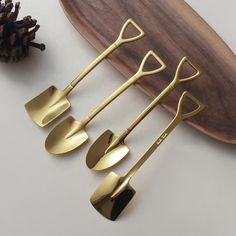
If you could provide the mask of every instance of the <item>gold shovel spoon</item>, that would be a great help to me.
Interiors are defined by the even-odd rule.
[[[131,169],[126,175],[121,177],[112,172],[108,175],[97,189],[90,199],[90,201],[96,210],[105,217],[111,220],[115,220],[124,209],[134,196],[136,192],[135,190],[129,183],[131,179],[145,162],[159,146],[181,121],[189,118],[195,115],[204,109],[205,106],[195,98],[187,92],[184,92],[181,97],[179,101],[177,112],[175,117],[168,126],[162,133],[160,136],[141,158]],[[184,101],[187,97],[191,99],[198,107],[190,112],[184,113],[182,112],[182,108]]]
[[[129,148],[125,144],[124,140],[139,123],[159,104],[164,97],[165,97],[174,89],[180,84],[182,83],[191,81],[197,78],[201,75],[201,71],[195,66],[185,57],[180,61],[180,62],[177,68],[175,76],[173,80],[158,97],[156,97],[144,111],[131,123],[129,127],[123,130],[119,135],[115,135],[111,130],[107,130],[93,143],[89,150],[87,154],[86,161],[87,166],[91,169],[98,171],[104,170],[113,166],[123,159],[129,152]],[[197,72],[191,76],[183,78],[179,77],[183,68],[186,62]]]
[[[133,84],[138,81],[141,77],[158,73],[165,69],[166,66],[159,56],[156,55],[153,51],[149,51],[144,58],[137,73],[133,76],[111,95],[94,110],[87,116],[81,121],[77,121],[71,116],[66,119],[54,128],[48,136],[46,140],[45,145],[47,151],[52,154],[61,154],[69,152],[77,148],[85,142],[88,138],[85,128],[88,123],[109,104],[117,97],[127,89]],[[150,57],[154,57],[160,65],[160,67],[156,69],[149,71],[144,71],[144,67],[147,61]]]
[[[31,118],[35,123],[41,127],[46,126],[70,108],[70,103],[67,97],[69,94],[82,79],[103,60],[116,49],[123,44],[135,41],[143,37],[144,33],[142,29],[131,19],[128,19],[122,28],[119,36],[115,42],[109,47],[99,56],[72,81],[64,90],[60,90],[53,86],[50,87],[27,103],[25,104],[25,108],[27,112]],[[139,35],[129,38],[124,38],[125,32],[127,28],[130,24],[134,27],[139,31]]]

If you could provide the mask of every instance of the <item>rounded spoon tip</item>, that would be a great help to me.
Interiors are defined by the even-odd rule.
[[[70,152],[74,150],[80,146],[88,139],[88,135],[84,127],[83,123],[77,121],[71,116],[70,116],[63,121],[52,130],[48,136],[45,142],[45,147],[47,151],[51,154],[57,155],[64,154]]]

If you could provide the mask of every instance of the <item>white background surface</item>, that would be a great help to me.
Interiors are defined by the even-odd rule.
[[[94,210],[89,201],[90,196],[107,173],[94,173],[85,166],[85,155],[91,142],[108,127],[117,133],[127,126],[132,119],[149,103],[149,99],[136,88],[131,88],[98,116],[88,127],[90,142],[66,158],[55,158],[46,153],[43,143],[50,128],[41,129],[34,125],[24,111],[24,103],[52,84],[62,88],[91,61],[97,56],[97,52],[75,31],[64,15],[57,0],[48,1],[22,0],[21,16],[31,14],[37,18],[42,27],[38,36],[38,41],[44,41],[47,45],[47,51],[43,53],[33,50],[31,58],[21,63],[10,65],[0,64],[1,129],[0,136],[1,145],[0,164],[0,236],[40,236],[137,235],[186,236],[236,236],[235,216],[236,208],[236,148],[211,139],[184,124],[180,125],[138,173],[132,181],[132,185],[138,192],[117,222],[111,222],[102,217]],[[105,61],[86,78],[70,97],[73,107],[71,113],[79,120],[123,82],[124,78]],[[137,159],[154,140],[172,117],[162,109],[156,109],[126,140],[132,154],[114,170],[118,174],[124,174]],[[234,12],[236,5],[234,0],[211,0],[205,1],[189,0],[196,10],[219,32],[235,51],[236,47],[235,28],[233,24],[236,20]]]

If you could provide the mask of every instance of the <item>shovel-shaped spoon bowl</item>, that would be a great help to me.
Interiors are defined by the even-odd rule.
[[[69,152],[73,150],[79,145],[81,145],[88,140],[88,136],[86,131],[85,129],[85,125],[81,122],[76,121],[72,116],[70,116],[62,122],[54,129],[52,131],[49,136],[46,140],[45,144],[48,152],[57,155],[64,153]]]
[[[129,183],[131,179],[145,162],[159,146],[181,121],[186,119],[195,115],[204,109],[204,105],[198,101],[198,100],[188,93],[184,92],[181,97],[179,101],[177,112],[175,117],[159,137],[140,159],[130,170],[125,176],[121,177],[112,172],[107,176],[100,186],[99,186],[90,199],[90,201],[96,210],[105,217],[111,220],[115,220],[128,204],[131,200],[136,192],[132,186]],[[182,111],[182,106],[184,101],[187,97],[191,99],[198,107],[190,112],[184,113]]]
[[[68,99],[64,96],[65,92],[58,89],[54,86],[51,86],[46,90],[32,100],[25,104],[25,108],[27,112],[31,118],[35,123],[41,127],[43,127],[50,123],[55,119],[61,115],[63,113],[70,108],[71,105]]]
[[[103,133],[92,145],[89,150],[87,154],[86,161],[87,166],[91,169],[96,171],[100,171],[104,170],[113,166],[122,160],[129,152],[129,148],[125,145],[124,140],[139,123],[161,102],[163,98],[167,96],[175,87],[182,83],[191,81],[197,78],[201,75],[201,71],[190,61],[185,57],[180,61],[180,62],[177,68],[176,73],[173,80],[159,96],[155,98],[145,110],[130,124],[128,128],[127,128],[118,135],[115,135],[112,131],[108,130]],[[183,67],[184,67],[186,63],[194,69],[194,73],[187,77],[180,77],[181,71]]]
[[[119,36],[115,42],[109,47],[98,57],[77,76],[64,90],[60,90],[53,86],[50,87],[27,103],[25,104],[25,108],[27,112],[31,118],[35,123],[41,127],[46,126],[69,109],[71,105],[67,98],[69,94],[79,82],[103,60],[116,49],[123,44],[135,41],[143,37],[144,33],[142,29],[131,19],[128,19],[122,28]],[[137,36],[132,36],[129,38],[124,37],[126,29],[130,24],[139,32]]]
[[[127,179],[125,177],[121,177],[117,175],[113,172],[111,172],[104,180],[90,199],[91,202],[96,209],[105,217],[111,220],[115,220],[132,199],[136,192],[130,185],[128,181],[124,181]]]
[[[86,163],[88,167],[93,169],[97,171],[102,170],[109,168],[117,163],[125,157],[129,152],[129,148],[125,145],[124,141],[113,148],[109,151],[107,153],[107,150],[110,146],[119,136],[116,136],[112,131],[108,130],[107,130],[96,140],[90,148],[87,155],[86,159]]]
[[[61,154],[69,152],[77,148],[82,145],[85,137],[86,137],[85,132],[85,128],[88,123],[108,105],[117,97],[121,94],[133,84],[141,78],[145,76],[154,74],[158,73],[166,68],[165,64],[153,51],[149,51],[145,56],[136,74],[127,81],[118,89],[114,92],[103,102],[81,121],[80,122],[76,121],[73,117],[70,117],[58,125],[51,131],[46,140],[45,145],[47,151],[52,154]],[[158,63],[158,68],[153,70],[149,71],[144,70],[145,64],[150,57],[154,57]],[[82,136],[80,140],[80,135]]]

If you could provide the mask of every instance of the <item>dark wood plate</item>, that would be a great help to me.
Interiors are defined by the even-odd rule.
[[[101,52],[115,40],[123,24],[128,18],[132,18],[142,27],[146,34],[146,37],[136,42],[122,46],[109,57],[109,61],[128,79],[137,69],[141,60],[148,50],[152,49],[161,56],[168,66],[168,69],[160,75],[140,80],[136,85],[144,92],[152,98],[156,97],[167,85],[172,79],[177,65],[182,56],[186,56],[203,70],[203,75],[201,79],[182,85],[173,92],[169,97],[164,100],[162,105],[170,112],[175,112],[177,101],[182,91],[187,90],[207,105],[207,109],[197,116],[188,121],[190,125],[208,135],[221,141],[233,144],[236,144],[236,58],[234,54],[225,43],[210,27],[188,4],[181,0],[141,0],[137,1],[131,0],[61,0],[62,5],[68,18],[74,26],[97,50]]]

